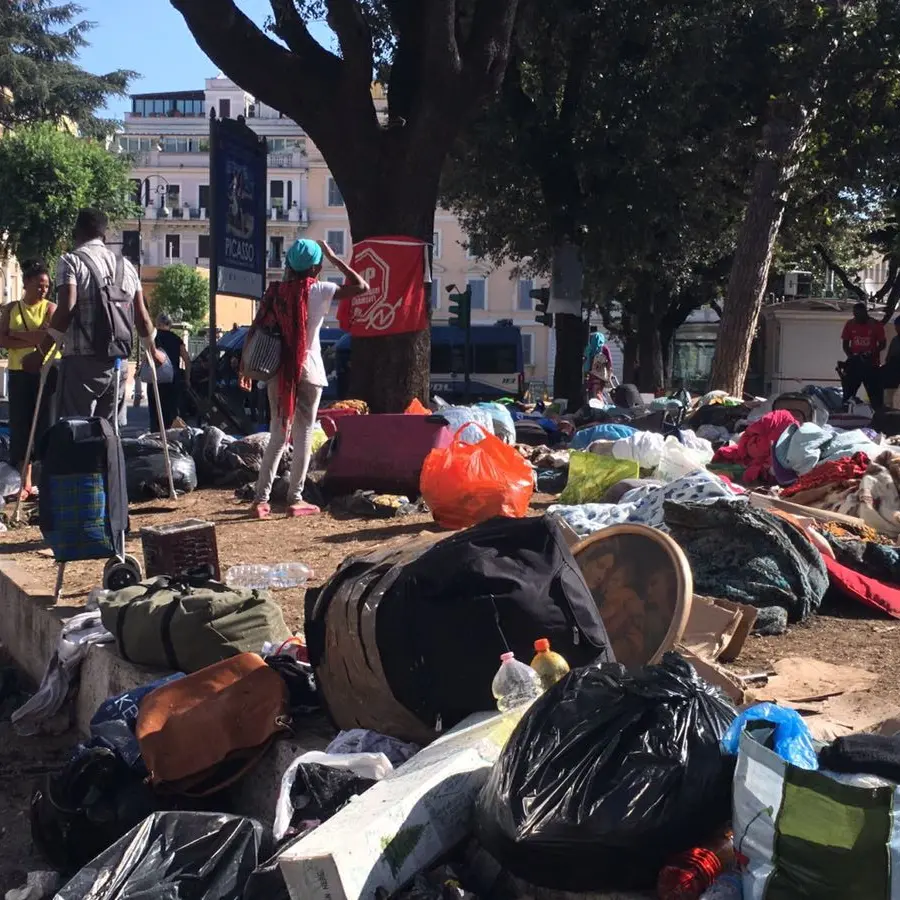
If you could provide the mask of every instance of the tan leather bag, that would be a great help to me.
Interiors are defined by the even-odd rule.
[[[153,785],[162,790],[194,796],[204,796],[225,788],[242,776],[259,760],[275,736],[289,726],[287,689],[283,678],[255,653],[242,653],[156,689],[142,701],[136,727],[136,736]]]

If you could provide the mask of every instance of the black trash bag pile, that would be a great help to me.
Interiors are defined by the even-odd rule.
[[[147,900],[159,898],[189,898],[193,900],[234,900],[241,897],[246,883],[258,864],[263,835],[261,826],[248,818],[217,813],[186,812],[154,813],[81,869],[73,879],[56,894],[55,900]]]
[[[290,793],[291,805],[301,820],[325,822],[350,803],[353,798],[362,794],[377,782],[374,780],[361,777],[348,770],[312,763],[302,763],[297,769]]]
[[[241,473],[246,476],[246,480],[255,480],[259,473],[263,455],[267,449],[271,433],[261,432],[237,440],[223,447],[221,462],[222,470]],[[292,445],[288,443],[284,448],[278,471],[279,475],[289,471],[292,455]]]
[[[223,471],[221,459],[227,446],[235,440],[220,429],[214,426],[206,426],[199,437],[195,441],[192,454],[195,462],[199,482],[203,485],[215,484]]]
[[[159,438],[145,436],[137,440],[123,439],[122,444],[126,465],[126,487],[129,501],[133,502],[153,498],[169,497],[169,485],[163,446]],[[196,489],[198,483],[196,466],[193,457],[182,450],[180,445],[169,443],[169,458],[175,490],[180,494],[189,493]]]
[[[178,444],[181,450],[189,455],[193,455],[196,444],[203,434],[203,429],[187,426],[183,428],[174,428],[166,431],[166,438],[170,444]],[[156,436],[151,433],[145,436],[152,437]]]
[[[477,801],[476,836],[497,861],[515,876],[535,885],[566,891],[636,890],[653,887],[660,868],[673,854],[701,844],[730,819],[733,761],[723,754],[718,743],[736,714],[720,691],[704,682],[679,655],[669,652],[661,664],[630,671],[613,664],[576,669],[534,703],[514,731]]]
[[[193,440],[192,452],[200,485],[229,486],[239,487],[256,481],[261,467],[262,459],[270,439],[269,432],[256,433],[239,439],[230,436],[215,426],[205,426]],[[292,458],[292,447],[288,442],[285,446],[277,471],[278,476],[289,472]]]
[[[280,867],[279,861],[282,854],[291,846],[300,840],[313,829],[311,828],[299,834],[286,839],[278,844],[273,855],[258,866],[251,874],[245,884],[239,900],[290,900],[290,894]]]
[[[101,853],[128,831],[157,809],[156,798],[143,777],[130,769],[117,754],[107,748],[96,747],[85,749],[70,760],[60,772],[48,776],[31,798],[31,830],[34,843],[43,856],[60,871],[71,874]]]

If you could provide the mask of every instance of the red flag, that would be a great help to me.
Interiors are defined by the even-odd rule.
[[[338,325],[355,337],[372,337],[424,330],[428,325],[425,301],[426,244],[422,240],[401,236],[391,236],[366,239],[355,246],[350,266],[370,284],[371,290],[340,302],[338,313]]]

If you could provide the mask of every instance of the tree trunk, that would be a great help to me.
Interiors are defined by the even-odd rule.
[[[401,413],[415,397],[426,404],[430,397],[430,331],[427,327],[424,331],[380,337],[353,338],[350,366],[350,391],[354,398],[366,401],[372,413]],[[436,195],[437,186],[430,190],[421,183],[421,171],[414,187],[388,160],[385,175],[377,181],[383,190],[370,183],[367,190],[348,209],[353,242],[357,243],[367,238],[394,235],[417,237],[430,243],[433,235],[434,203],[429,199]]]
[[[565,314],[556,314],[554,318],[556,335],[556,358],[554,364],[554,383],[553,392],[555,398],[565,398],[568,402],[569,411],[575,411],[584,405],[583,354],[587,339],[587,327],[580,316]]]
[[[649,297],[639,304],[637,316],[637,335],[639,370],[637,384],[639,391],[647,393],[655,393],[665,386],[662,349],[658,318],[655,311],[653,297]]]
[[[799,156],[814,115],[814,108],[795,103],[772,102],[754,174],[749,202],[739,234],[729,279],[711,372],[710,386],[736,396],[742,395],[749,364],[751,347],[762,305],[775,245],[785,210],[791,184],[799,166]]]
[[[637,357],[638,351],[636,334],[628,334],[623,339],[623,370],[622,379],[623,383],[635,383],[637,364]]]

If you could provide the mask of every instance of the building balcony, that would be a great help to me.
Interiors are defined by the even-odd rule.
[[[198,168],[209,169],[209,153],[207,149],[202,151],[186,152],[168,152],[160,150],[152,150],[133,154],[134,168],[140,169],[145,168],[153,169],[160,168]]]
[[[267,268],[271,270],[280,270],[284,268],[284,258],[281,256],[270,256],[267,262]]]
[[[289,224],[292,223],[307,227],[309,223],[309,217],[307,209],[294,204],[290,209],[284,209],[280,207],[272,207],[269,211],[269,218],[270,222]]]
[[[209,168],[209,150],[206,148],[194,151],[171,152],[157,149],[132,154],[135,168]],[[306,170],[308,166],[308,159],[305,150],[296,149],[292,151],[278,151],[267,154],[267,165],[269,169]]]
[[[188,220],[202,222],[208,220],[208,212],[205,208],[186,206],[169,208],[165,207],[150,206],[144,208],[143,214],[142,218],[146,220]]]
[[[284,151],[270,152],[267,158],[267,164],[269,169],[304,169],[308,167],[307,155],[305,150],[296,149]]]

